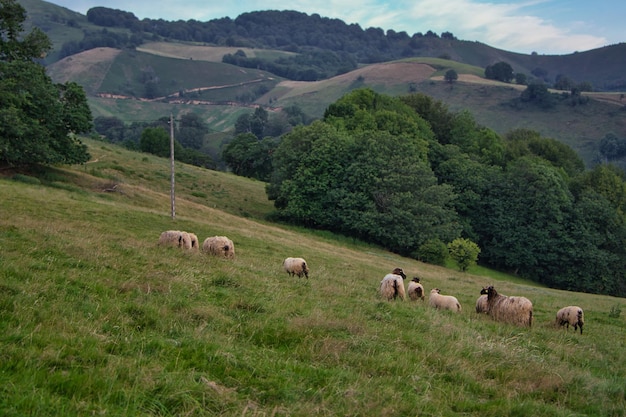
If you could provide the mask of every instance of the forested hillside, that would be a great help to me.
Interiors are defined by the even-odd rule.
[[[100,46],[123,48],[137,46],[147,41],[162,39],[211,45],[273,49],[296,52],[297,56],[272,60],[236,56],[229,58],[230,62],[245,66],[275,71],[278,75],[296,80],[311,80],[322,79],[346,72],[361,64],[383,62],[410,57],[436,57],[449,59],[483,68],[501,61],[507,61],[517,73],[549,83],[555,83],[559,78],[566,77],[576,83],[588,82],[596,91],[618,91],[626,89],[626,80],[623,69],[626,65],[626,43],[560,56],[535,53],[529,55],[500,50],[478,42],[457,39],[449,30],[438,35],[427,28],[416,28],[416,33],[397,32],[390,28],[362,28],[357,24],[347,24],[341,20],[293,11],[256,11],[242,14],[234,19],[224,18],[203,22],[191,19],[187,21],[167,21],[160,19],[139,19],[131,13],[105,7],[94,7],[84,16],[68,13],[67,9],[46,7],[45,13],[40,13],[45,2],[38,0],[25,0],[25,8],[40,11],[33,16],[34,24],[58,33],[60,26],[65,26],[64,39],[56,39],[57,51],[53,55],[57,60],[84,50]]]
[[[524,129],[513,131],[505,137],[476,124],[469,112],[453,114],[438,102],[420,94],[394,98],[363,89],[352,92],[330,106],[322,120],[296,129],[284,136],[273,155],[268,197],[275,202],[279,218],[309,227],[329,230],[375,243],[400,254],[435,263],[445,259],[450,243],[460,238],[479,244],[481,263],[519,275],[554,288],[626,296],[626,184],[623,173],[607,164],[586,172],[582,160],[567,146]]]

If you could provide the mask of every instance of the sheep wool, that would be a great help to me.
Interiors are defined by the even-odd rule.
[[[197,249],[197,235],[183,231],[171,230],[167,230],[169,231],[162,232],[159,238],[159,244],[164,245],[178,247],[189,250],[192,249]]]
[[[439,309],[449,310],[457,312],[461,312],[461,306],[459,302],[456,297],[449,295],[440,295],[440,289],[435,288],[431,290],[429,298],[429,305],[434,308]]]
[[[161,233],[159,239],[158,243],[161,245],[180,247],[183,247],[183,237],[181,231],[173,230],[169,230]]]
[[[488,310],[488,306],[487,304],[488,300],[488,296],[485,294],[483,294],[477,299],[476,304],[476,313],[480,314],[483,313],[488,313],[487,308]]]
[[[401,300],[405,300],[406,298],[404,283],[403,279],[407,278],[405,274],[401,268],[395,268],[391,273],[386,275],[381,282],[379,288],[379,292],[382,298],[386,300],[394,300],[399,297]]]
[[[556,324],[561,326],[567,325],[566,330],[568,330],[571,324],[574,328],[574,332],[576,332],[577,328],[580,327],[580,334],[582,335],[583,331],[584,317],[584,313],[581,307],[575,306],[568,306],[561,309],[557,312],[556,319]]]
[[[298,257],[297,258],[291,257],[287,257],[283,262],[283,267],[286,272],[291,276],[297,275],[300,278],[303,274],[308,280],[309,268],[305,259]]]
[[[219,256],[226,258],[234,258],[235,254],[235,250],[233,242],[228,237],[224,236],[215,236],[206,238],[203,244],[202,248],[204,252],[212,255]]]
[[[192,242],[191,237],[189,233],[184,231],[180,231],[181,237],[181,247],[188,250],[192,249]]]
[[[526,326],[531,327],[532,323],[533,309],[532,303],[528,298],[517,296],[506,296],[498,293],[493,286],[482,288],[480,295],[487,294],[487,312],[494,320],[520,326]]]
[[[425,297],[424,290],[419,277],[415,277],[409,282],[407,290],[410,299],[415,301],[419,299],[423,301]]]
[[[193,233],[188,233],[190,238],[191,249],[196,250],[200,249],[199,248],[199,241],[197,235]]]

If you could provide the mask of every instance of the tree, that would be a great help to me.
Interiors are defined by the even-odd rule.
[[[485,74],[486,78],[500,81],[510,83],[513,78],[513,69],[509,63],[502,61],[492,65],[488,65],[485,69]]]
[[[448,249],[445,243],[438,239],[430,239],[422,244],[419,248],[416,254],[415,258],[427,263],[435,265],[445,266],[445,262],[449,255]]]
[[[465,238],[457,238],[448,244],[448,248],[450,256],[455,262],[461,271],[467,271],[469,268],[477,263],[478,257],[481,251],[477,244]]]
[[[98,134],[106,137],[110,141],[114,143],[120,142],[124,141],[125,126],[124,122],[120,119],[116,117],[112,116],[111,117],[99,116],[94,119],[94,129]]]
[[[91,131],[92,117],[83,89],[75,83],[54,84],[47,75],[44,68],[33,60],[43,57],[50,48],[50,41],[40,30],[35,28],[28,34],[21,36],[26,15],[24,8],[11,0],[0,0],[0,164],[11,166],[21,166],[37,164],[73,164],[86,162],[89,158],[87,147],[74,135]]]
[[[517,73],[516,72],[515,77],[516,84],[522,85],[526,85],[528,81],[527,82],[528,78],[527,75],[523,73]]]
[[[444,80],[449,83],[453,83],[454,82],[458,79],[458,75],[456,71],[454,69],[450,69],[445,73],[444,78]]]
[[[166,130],[160,127],[153,127],[144,129],[141,135],[140,146],[141,151],[153,154],[162,157],[170,157],[171,150],[170,143],[170,136]],[[182,153],[183,147],[176,140],[174,144],[175,158],[180,159],[176,156]]]
[[[247,177],[254,178],[264,181],[269,181],[272,169],[272,162],[271,157],[277,145],[273,138],[267,137],[260,141],[252,133],[245,133],[237,136],[224,148],[222,155],[222,159],[235,174]]]
[[[567,91],[572,90],[575,86],[575,84],[573,80],[563,74],[558,74],[555,81],[554,85],[554,89],[559,90]]]
[[[207,126],[197,113],[189,112],[191,113],[186,113],[181,116],[176,135],[176,139],[185,147],[197,150],[201,149],[204,143],[204,137],[209,131]]]
[[[274,155],[273,162],[274,170],[267,192],[282,218],[310,227],[326,229],[379,244],[393,251],[407,255],[415,253],[419,246],[431,238],[449,242],[459,235],[460,229],[457,215],[452,208],[453,193],[450,186],[438,184],[426,158],[427,143],[433,140],[431,130],[423,119],[398,99],[378,94],[368,89],[353,91],[328,107],[323,121],[318,121],[306,127],[300,126],[284,136]]]
[[[525,90],[521,93],[520,98],[522,102],[529,102],[537,105],[540,107],[545,109],[554,107],[556,105],[556,101],[552,93],[550,93],[547,87],[544,83],[538,82],[534,82],[529,84]]]

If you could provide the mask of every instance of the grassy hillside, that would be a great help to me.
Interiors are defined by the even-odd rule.
[[[466,274],[417,262],[359,242],[277,225],[263,220],[273,208],[265,197],[263,183],[180,164],[176,164],[176,220],[169,216],[169,161],[88,140],[93,160],[84,166],[47,170],[31,175],[3,173],[0,183],[0,388],[0,405],[3,415],[72,416],[86,415],[233,416],[389,415],[453,416],[551,415],[621,416],[626,406],[626,337],[625,300],[603,296],[557,291],[472,270]],[[398,265],[411,277],[419,274],[428,292],[434,286],[458,297],[464,308],[460,314],[434,310],[421,303],[380,301],[376,291],[382,276]],[[534,302],[535,324],[530,330],[497,323],[472,311],[482,285],[494,284],[501,293],[527,296]],[[236,259],[229,261],[157,246],[159,232],[169,229],[193,231],[201,238],[225,234],[235,241]],[[552,327],[555,313],[561,306],[576,304],[585,309],[586,324],[583,336]],[[281,269],[282,258],[303,255],[312,266],[309,280],[288,277]]]

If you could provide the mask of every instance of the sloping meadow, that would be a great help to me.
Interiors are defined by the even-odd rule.
[[[359,242],[270,223],[264,217],[272,210],[261,183],[226,174],[177,164],[176,220],[170,217],[168,161],[87,140],[95,160],[84,166],[27,175],[23,173],[0,179],[0,407],[4,415],[148,415],[171,416],[419,415],[426,416],[579,415],[620,416],[626,408],[626,331],[623,299],[560,291],[427,265]],[[464,309],[459,314],[429,309],[426,302],[383,301],[376,295],[381,278],[395,267],[402,267],[409,278],[420,276],[427,292],[436,287],[458,298]],[[534,323],[531,329],[503,325],[473,311],[482,286],[495,285],[500,293],[526,296],[534,302]],[[225,235],[235,242],[236,258],[228,260],[157,244],[160,232],[171,229],[196,232],[201,242],[208,236]],[[558,308],[575,303],[585,310],[584,334],[553,327]],[[290,277],[281,268],[283,258],[302,255],[310,265],[310,279]]]

